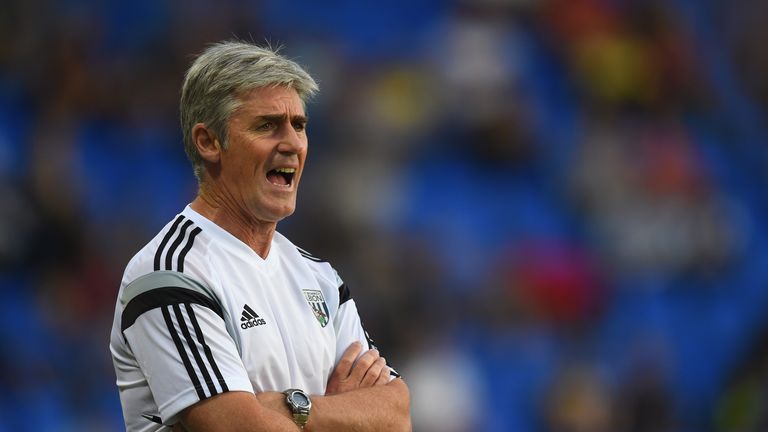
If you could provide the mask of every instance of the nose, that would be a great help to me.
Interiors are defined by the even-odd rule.
[[[298,154],[307,148],[307,139],[305,134],[297,131],[290,125],[281,129],[283,130],[277,149],[279,153]]]

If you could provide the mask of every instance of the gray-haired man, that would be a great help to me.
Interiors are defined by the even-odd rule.
[[[181,96],[181,120],[186,150],[199,183],[198,196],[130,261],[125,271],[118,296],[110,343],[127,431],[293,431],[301,429],[312,431],[410,431],[408,388],[375,349],[361,325],[354,301],[337,272],[327,263],[298,248],[276,231],[277,222],[293,213],[307,153],[305,102],[318,90],[317,84],[300,66],[268,49],[241,42],[226,42],[211,46],[196,59],[187,73]]]

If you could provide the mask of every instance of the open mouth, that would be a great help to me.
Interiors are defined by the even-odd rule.
[[[267,176],[268,181],[274,185],[284,187],[290,187],[295,174],[296,170],[295,168],[277,168],[267,172],[266,178]]]

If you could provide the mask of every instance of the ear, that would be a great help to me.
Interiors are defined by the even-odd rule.
[[[203,123],[198,123],[193,126],[191,136],[199,154],[206,162],[213,163],[218,163],[221,155],[221,146],[215,134]]]

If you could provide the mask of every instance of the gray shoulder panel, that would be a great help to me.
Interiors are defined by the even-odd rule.
[[[206,296],[220,304],[219,300],[213,291],[209,288],[196,280],[185,274],[173,271],[156,271],[142,276],[136,279],[124,287],[120,300],[123,307],[133,299],[139,295],[154,289],[168,287],[175,287],[184,288],[198,292]]]
[[[156,290],[161,295],[168,288],[175,289],[179,288],[189,290],[201,295],[210,300],[210,305],[215,310],[220,311],[227,331],[234,341],[239,353],[242,354],[242,344],[239,333],[232,323],[230,311],[226,309],[214,291],[205,285],[186,274],[173,271],[157,271],[143,275],[124,287],[120,299],[122,305],[124,309],[122,320],[122,326],[123,330],[133,323],[138,315],[142,313],[146,305],[140,305],[138,311],[128,311],[130,302],[143,294]],[[209,303],[206,300],[199,304]]]

